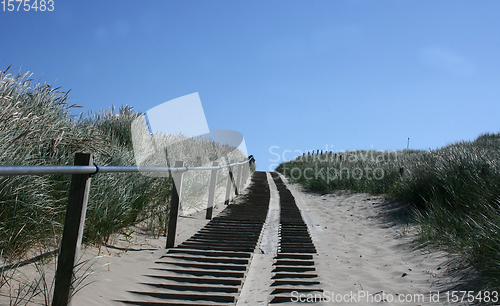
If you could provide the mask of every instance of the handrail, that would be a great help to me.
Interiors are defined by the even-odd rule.
[[[99,173],[172,172],[174,179],[174,185],[171,202],[166,248],[174,247],[175,235],[180,197],[176,185],[181,186],[183,172],[195,170],[212,170],[212,173],[206,219],[211,219],[213,202],[217,174],[217,170],[229,167],[228,183],[226,190],[226,199],[225,204],[229,202],[231,188],[234,183],[234,191],[237,196],[240,188],[241,178],[248,175],[248,171],[243,165],[247,163],[251,165],[254,161],[253,155],[243,162],[236,162],[225,165],[218,165],[214,161],[213,166],[197,167],[183,167],[183,161],[177,161],[174,167],[113,166],[100,166],[94,162],[91,154],[75,153],[75,165],[65,165],[61,166],[51,165],[0,165],[0,176],[29,175],[72,174],[65,222],[55,278],[55,286],[53,296],[52,306],[68,306],[71,280],[74,274],[73,269],[77,259],[82,239],[91,176]],[[236,183],[233,175],[233,166],[238,166]]]
[[[140,172],[185,172],[195,170],[208,170],[221,169],[238,165],[244,164],[250,161],[252,159],[249,159],[242,162],[237,162],[225,165],[200,167],[154,167],[132,166],[100,166],[94,163],[94,166],[74,166],[68,165],[66,166],[45,165],[35,165],[31,166],[23,165],[0,165],[0,176],[27,175],[63,174],[85,174],[108,173],[116,173],[125,172],[129,173]]]

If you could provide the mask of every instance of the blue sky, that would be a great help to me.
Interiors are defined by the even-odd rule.
[[[411,149],[437,148],[459,140],[473,140],[483,132],[500,132],[500,21],[500,1],[351,0],[199,1],[55,1],[55,10],[51,12],[0,12],[0,70],[12,65],[11,72],[30,71],[35,79],[70,91],[70,102],[84,107],[74,112],[104,109],[112,106],[129,105],[142,112],[169,100],[198,91],[210,130],[225,129],[235,130],[243,133],[249,153],[255,156],[258,170],[269,170],[272,165],[294,156],[286,151],[371,149],[382,150],[405,149],[409,136]]]

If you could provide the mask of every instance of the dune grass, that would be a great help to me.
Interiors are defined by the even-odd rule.
[[[330,192],[336,190],[348,190],[386,195],[387,197],[412,204],[410,213],[419,229],[415,241],[422,247],[432,247],[446,251],[452,255],[449,264],[449,271],[461,272],[468,271],[465,275],[467,284],[477,290],[500,290],[500,134],[485,134],[470,142],[464,141],[452,144],[436,150],[421,151],[417,150],[387,151],[356,151],[319,154],[300,156],[294,160],[280,164],[276,170],[284,174],[293,182],[299,183],[311,190],[322,192]]]
[[[92,112],[87,116],[74,117],[70,113],[71,108],[76,106],[67,104],[68,94],[46,84],[36,84],[25,74],[12,77],[6,70],[0,74],[0,165],[72,165],[75,152],[91,152],[96,163],[103,166],[136,166],[133,148],[131,124],[143,115],[127,106]],[[21,258],[29,249],[38,248],[46,249],[56,247],[61,233],[70,181],[70,175],[42,175],[38,176],[18,176],[0,177],[0,247],[3,257]],[[173,180],[168,176],[148,176],[137,173],[97,174],[92,177],[84,236],[86,243],[106,243],[112,235],[133,224],[142,223],[148,225],[148,230],[155,235],[164,232],[168,220],[169,202]],[[221,145],[208,141],[190,139],[181,135],[157,136],[156,141],[176,143],[169,148],[169,156],[184,160],[186,166],[208,165],[211,158],[225,157],[240,161],[245,158],[239,151],[226,145]],[[210,175],[209,171],[185,173],[183,187],[184,205],[199,206],[200,198],[209,191],[205,186]],[[227,168],[218,175],[218,182],[224,186]]]
[[[70,114],[71,106],[67,104],[67,94],[46,84],[33,84],[26,74],[11,77],[4,71],[0,76],[0,165],[72,165],[75,152],[92,152],[97,162],[102,165],[134,165],[134,159],[129,136],[127,140],[126,125],[137,115],[129,108],[122,108],[116,115],[109,111],[103,111],[92,117],[73,118]],[[61,234],[71,176],[65,175],[42,175],[40,176],[20,176],[0,177],[0,246],[4,258],[15,260],[21,258],[29,250],[35,248],[46,250],[57,248]],[[171,185],[164,180],[163,184],[157,183],[158,179],[144,177],[138,174],[96,175],[92,180],[84,237],[87,243],[98,243],[107,241],[111,235],[145,217],[144,212],[151,211],[158,203],[164,202],[171,190]],[[158,187],[153,192],[151,186]]]

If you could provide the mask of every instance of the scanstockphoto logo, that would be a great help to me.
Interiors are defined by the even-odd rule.
[[[379,180],[383,179],[385,173],[383,168],[379,167],[374,168],[367,166],[363,168],[359,167],[354,167],[350,168],[346,167],[339,168],[329,167],[322,167],[315,165],[312,167],[301,168],[297,167],[287,167],[285,164],[282,169],[283,172],[294,180],[304,179],[308,181],[314,179],[320,179],[328,183],[336,180],[351,179],[359,180],[364,179],[373,180],[371,179]]]
[[[290,177],[295,180],[306,179],[304,180],[321,179],[328,183],[332,181],[346,179],[355,179],[382,180],[385,174],[384,169],[380,164],[399,160],[397,151],[377,151],[373,150],[363,151],[337,151],[339,152],[328,151],[328,144],[325,151],[321,150],[303,152],[299,150],[283,150],[280,155],[279,146],[274,146],[270,147],[269,152],[276,157],[269,160],[272,164],[269,169],[277,167],[281,163],[281,171]],[[293,161],[295,163],[287,163]]]
[[[457,299],[450,299],[450,295],[442,294],[438,291],[432,291],[426,294],[422,293],[408,294],[393,294],[380,291],[373,293],[363,290],[357,291],[353,291],[346,293],[337,293],[325,290],[324,292],[315,294],[309,293],[303,293],[296,291],[292,291],[291,296],[291,302],[296,303],[316,303],[320,302],[336,304],[334,303],[363,305],[377,303],[388,303],[414,305],[426,303],[444,303],[448,304],[451,301],[456,302],[460,302],[460,295],[456,295]],[[471,298],[467,299],[462,298],[461,302],[467,301],[471,302]],[[490,295],[488,291],[488,296],[494,297],[494,293]],[[494,299],[489,299],[490,301],[494,301]]]

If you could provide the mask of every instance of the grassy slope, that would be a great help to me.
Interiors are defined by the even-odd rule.
[[[131,147],[130,123],[138,115],[129,108],[121,108],[117,115],[112,111],[105,111],[87,118],[74,118],[70,116],[66,93],[57,90],[46,84],[35,84],[24,75],[13,77],[4,72],[0,76],[0,165],[72,165],[75,152],[92,152],[99,165],[134,165],[135,161]],[[3,257],[14,259],[21,258],[26,251],[33,248],[48,249],[56,247],[61,234],[70,179],[69,175],[45,175],[41,176],[20,176],[0,177],[0,247]],[[145,177],[139,174],[96,175],[92,180],[85,230],[85,241],[92,243],[106,241],[112,233],[118,232],[123,228],[162,211],[164,216],[167,209],[167,199],[172,185],[153,178]]]
[[[131,124],[140,115],[128,107],[105,110],[76,118],[70,115],[71,106],[67,102],[67,94],[47,84],[37,84],[30,80],[28,74],[12,76],[5,71],[0,73],[0,165],[72,165],[75,152],[88,152],[93,154],[96,163],[103,166],[135,166],[136,161],[133,150]],[[38,249],[42,252],[57,248],[61,235],[71,175],[43,175],[39,176],[20,176],[0,177],[0,255],[3,259],[18,260],[29,250]],[[154,235],[163,234],[168,221],[169,203],[172,186],[171,178],[146,176],[138,173],[98,174],[92,177],[85,227],[84,238],[87,243],[104,243],[112,235],[133,224],[142,223]],[[226,157],[235,160],[243,160],[242,154],[233,148],[207,141],[197,141],[181,136],[155,136],[157,141],[167,138],[177,145],[169,147],[170,155],[177,153],[176,158],[182,158],[190,167],[199,162],[196,156],[201,156],[204,164],[208,163],[210,157]],[[205,181],[210,173],[201,171],[194,174],[184,175],[183,199],[188,199],[196,206],[206,188],[197,182]],[[217,175],[221,183],[227,173],[226,169]]]
[[[450,262],[450,270],[467,271],[472,270],[477,273],[474,282],[475,289],[500,290],[500,134],[485,134],[472,142],[460,142],[432,151],[418,151],[408,150],[393,152],[358,151],[300,157],[295,160],[281,164],[277,169],[293,181],[301,184],[308,189],[325,192],[335,190],[346,190],[383,194],[391,198],[411,203],[413,208],[410,213],[420,229],[416,240],[420,245],[436,247],[455,255]]]

